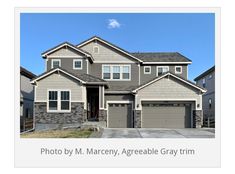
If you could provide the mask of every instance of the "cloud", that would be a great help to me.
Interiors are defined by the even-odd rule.
[[[121,24],[115,19],[109,19],[108,22],[108,28],[111,29],[120,28],[121,26]]]

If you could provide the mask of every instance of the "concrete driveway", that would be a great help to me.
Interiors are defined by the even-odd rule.
[[[195,128],[175,129],[153,128],[104,128],[101,138],[214,138],[215,136],[215,130],[211,128],[193,129]]]

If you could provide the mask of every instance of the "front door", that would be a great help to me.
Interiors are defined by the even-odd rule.
[[[87,88],[87,117],[88,121],[96,121],[98,120],[99,108],[99,92],[98,88]]]

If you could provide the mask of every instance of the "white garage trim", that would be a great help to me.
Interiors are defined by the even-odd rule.
[[[141,128],[143,127],[142,125],[143,121],[143,117],[142,116],[143,112],[142,107],[142,102],[151,101],[156,102],[154,101],[158,102],[161,101],[159,102],[164,101],[170,101],[170,102],[174,101],[189,102],[190,102],[190,101],[195,103],[195,110],[197,110],[197,100],[195,99],[140,99],[140,104],[141,110],[140,108],[141,112]],[[192,107],[194,106],[191,106],[191,129],[193,126],[193,109]]]
[[[109,111],[108,113],[109,109],[108,111],[109,106],[107,105],[112,104],[131,104],[132,106],[131,106],[133,112],[133,110],[133,101],[125,100],[119,101],[110,100],[106,101],[107,116],[107,129],[109,127],[108,122],[109,124]],[[132,115],[131,123],[133,123],[133,113],[132,111],[131,117]]]

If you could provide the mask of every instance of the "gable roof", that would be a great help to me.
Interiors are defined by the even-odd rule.
[[[167,76],[170,76],[175,78],[197,89],[204,93],[207,91],[207,90],[199,86],[192,82],[177,75],[170,73],[172,72],[168,72],[163,74],[162,75],[155,78],[141,85],[137,88],[132,91],[134,93],[135,93],[140,90],[146,87],[147,86],[148,86],[157,81]]]
[[[31,79],[35,78],[36,76],[36,75],[26,69],[21,66],[20,69],[20,74],[25,76]]]
[[[46,51],[41,54],[43,58],[47,58],[48,54],[50,54],[60,49],[60,48],[67,47],[68,47],[86,56],[87,57],[89,57],[93,62],[93,58],[91,54],[79,48],[68,42],[64,42]]]
[[[201,74],[194,79],[194,81],[196,81],[202,78],[212,72],[215,71],[215,66],[212,67]]]
[[[55,68],[50,70],[46,72],[45,72],[33,79],[32,79],[30,83],[35,83],[35,82],[40,80],[46,77],[55,72],[61,72],[69,76],[74,79],[79,81],[83,84],[88,85],[104,85],[108,87],[108,82],[104,80],[94,76],[87,74],[82,74],[78,75],[70,72],[61,68]]]
[[[178,63],[191,64],[192,62],[192,61],[184,56],[177,52],[139,52],[137,53],[130,53],[134,56],[143,61],[143,63],[171,63],[171,64],[175,63],[180,64]]]
[[[143,61],[132,55],[132,54],[125,50],[105,40],[97,36],[94,36],[78,44],[77,47],[80,48],[85,45],[89,43],[94,41],[95,40],[101,41],[100,42],[105,44],[124,54],[132,58],[133,59],[139,61],[137,62],[141,62]]]

